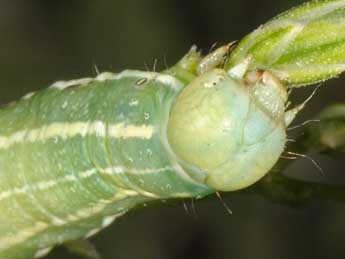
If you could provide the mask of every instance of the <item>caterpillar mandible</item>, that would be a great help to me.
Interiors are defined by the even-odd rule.
[[[200,198],[218,191],[235,191],[251,185],[260,179],[274,166],[284,149],[286,141],[286,129],[305,104],[286,111],[288,96],[286,88],[272,71],[260,64],[260,58],[271,64],[266,55],[276,61],[284,52],[280,50],[267,54],[263,46],[268,45],[262,39],[256,44],[255,37],[248,37],[227,64],[229,45],[221,47],[204,57],[194,47],[173,67],[159,73],[128,70],[115,74],[106,72],[92,78],[56,82],[45,90],[28,94],[16,103],[11,103],[0,110],[0,259],[26,259],[44,257],[53,247],[72,240],[91,237],[138,204],[159,199],[178,198]],[[281,16],[282,22],[279,17],[269,27],[278,28],[280,35],[262,28],[265,38],[268,32],[274,35],[272,46],[278,42],[277,37],[283,35],[281,39],[285,46],[302,30],[291,30],[290,17]],[[344,6],[344,1],[314,1],[312,6],[320,17]],[[278,62],[279,73],[287,83],[306,83],[294,67],[289,73],[282,73],[284,67]],[[300,16],[307,21],[304,8],[294,9],[292,17]],[[328,69],[323,79],[340,72],[340,66],[333,67],[335,71]],[[321,79],[309,75],[308,83]],[[254,47],[258,48],[256,57],[251,51]],[[260,29],[253,36],[262,36]]]

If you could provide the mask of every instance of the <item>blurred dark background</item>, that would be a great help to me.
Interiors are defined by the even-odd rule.
[[[0,105],[14,100],[33,90],[43,89],[56,80],[95,76],[97,67],[99,71],[120,71],[126,68],[141,69],[153,69],[154,59],[158,60],[158,70],[174,64],[194,43],[207,52],[214,43],[227,43],[240,38],[273,16],[301,2],[297,0],[256,1],[248,0],[179,1],[175,0],[97,0],[34,0],[0,0]],[[184,201],[190,212],[185,211],[182,201],[152,206],[132,212],[92,239],[105,259],[188,259],[271,258],[289,259],[294,258],[345,258],[345,203],[315,200],[307,205],[296,208],[270,201],[255,193],[237,192],[224,194],[224,199],[232,210],[234,215],[229,214],[216,196],[195,202],[195,214],[189,200]],[[284,173],[308,181],[335,183],[345,183],[345,163],[343,159],[336,159],[314,154],[310,154],[324,170],[324,176],[307,159],[294,162]],[[313,117],[320,109],[331,103],[345,101],[344,77],[325,83],[299,117],[296,124]],[[60,248],[55,250],[46,258],[79,258]],[[293,97],[294,102],[300,102],[312,92],[312,87],[295,91]]]

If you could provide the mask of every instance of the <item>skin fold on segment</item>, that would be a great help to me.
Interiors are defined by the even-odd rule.
[[[97,78],[58,82],[43,91],[28,95],[15,104],[11,104],[0,110],[0,259],[24,259],[44,256],[51,248],[68,240],[89,237],[108,225],[131,208],[141,203],[159,198],[203,196],[211,192],[210,188],[194,179],[177,162],[166,142],[166,128],[170,106],[183,84],[171,76],[161,74],[136,71],[125,71],[117,75],[108,73],[100,74]]]

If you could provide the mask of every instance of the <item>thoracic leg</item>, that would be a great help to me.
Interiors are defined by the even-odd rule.
[[[231,48],[234,44],[236,42],[232,42],[227,45],[222,46],[208,54],[201,60],[197,66],[196,71],[198,75],[204,74],[206,72],[214,68],[216,68],[223,64],[226,59],[226,58],[229,53]]]

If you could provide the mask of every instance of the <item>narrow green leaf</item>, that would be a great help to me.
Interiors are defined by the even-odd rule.
[[[245,37],[240,42],[231,55],[228,64],[226,65],[228,69],[241,62],[249,55],[253,55],[253,60],[250,69],[262,69],[269,70],[285,82],[288,87],[296,87],[316,83],[334,77],[345,70],[345,0],[322,0],[318,1],[314,0],[303,4],[279,15],[257,29]]]

